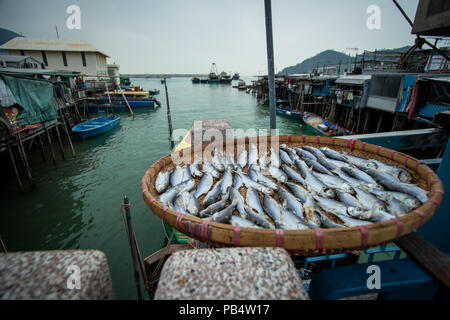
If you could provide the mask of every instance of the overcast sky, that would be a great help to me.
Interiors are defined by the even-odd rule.
[[[58,28],[60,38],[86,40],[110,56],[110,61],[120,64],[120,73],[208,73],[212,62],[216,63],[219,71],[238,72],[242,75],[254,75],[267,72],[267,60],[264,7],[264,0],[97,0],[52,0],[0,0],[0,26],[33,38],[56,38],[55,24]],[[332,49],[353,54],[356,52],[345,48],[356,48],[368,50],[399,47],[413,44],[414,38],[407,23],[391,0],[272,0],[273,30],[275,66],[278,71],[288,66],[296,64],[326,49]],[[74,4],[81,8],[81,29],[70,30],[66,26],[66,21],[69,16],[66,12],[67,7]],[[380,29],[368,30],[366,23],[370,15],[365,12],[370,5],[377,5],[380,9]],[[418,0],[398,0],[413,21],[417,7]]]

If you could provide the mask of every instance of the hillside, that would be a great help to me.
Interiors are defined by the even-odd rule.
[[[283,69],[279,74],[299,74],[306,73],[310,72],[312,68],[318,67],[322,67],[325,65],[337,65],[340,63],[344,64],[347,63],[354,63],[355,58],[349,55],[339,52],[332,50],[327,50],[320,53],[313,57],[306,59],[302,62],[294,66],[290,66]],[[388,55],[392,52],[406,52],[411,46],[405,46],[400,48],[390,49],[381,49],[377,50],[377,56],[379,57],[386,53]],[[374,53],[366,51],[365,56],[366,59],[372,57]],[[359,61],[363,57],[359,53],[357,61]]]
[[[339,52],[332,50],[327,50],[320,53],[313,57],[306,59],[302,62],[294,66],[287,67],[282,70],[279,74],[295,74],[308,73],[312,69],[316,67],[321,67],[325,64],[326,65],[336,65],[341,62],[342,64],[347,63],[353,62],[354,58],[349,55]]]

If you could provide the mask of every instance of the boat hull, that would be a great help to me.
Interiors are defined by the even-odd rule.
[[[326,136],[330,137],[331,136],[336,136],[351,135],[356,134],[349,130],[341,127],[335,124],[316,115],[312,114],[306,113],[302,118],[306,126],[311,131],[316,135]],[[324,127],[328,128],[325,131]]]
[[[120,121],[120,117],[111,117],[107,118],[103,117],[100,117],[93,119],[80,124],[72,128],[72,132],[78,135],[84,139],[102,134],[106,132],[111,130],[119,125]]]
[[[109,100],[98,99],[99,105],[89,105],[88,108],[89,112],[105,111],[109,108],[113,110],[118,112],[123,111],[128,111],[128,107],[126,102],[118,100],[119,101],[112,101],[112,105],[109,107]],[[155,107],[160,106],[153,100],[128,100],[128,104],[129,104],[132,110],[146,110],[155,109]]]
[[[296,111],[293,109],[286,109],[276,108],[276,113],[287,116],[297,119],[302,119],[302,115],[297,111]]]

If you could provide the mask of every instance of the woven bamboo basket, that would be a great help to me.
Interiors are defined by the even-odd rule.
[[[300,230],[265,229],[236,227],[232,225],[207,221],[177,212],[165,206],[158,201],[158,194],[154,186],[157,174],[175,166],[170,154],[156,161],[146,172],[142,179],[142,187],[143,197],[149,208],[165,222],[185,234],[198,240],[220,246],[283,247],[292,254],[312,255],[327,254],[360,249],[376,246],[390,242],[411,232],[420,227],[435,214],[444,196],[443,184],[431,169],[420,161],[402,153],[356,140],[350,140],[317,136],[297,135],[284,135],[279,137],[278,143],[287,145],[291,147],[296,146],[308,145],[316,147],[327,147],[342,151],[364,158],[376,159],[405,168],[413,175],[415,182],[428,191],[429,200],[418,208],[401,217],[364,226],[349,228],[328,228],[322,229]],[[221,147],[229,144],[236,149],[237,145],[243,146],[248,150],[249,141],[256,144],[256,140],[261,141],[266,141],[269,148],[271,144],[270,137],[249,137],[220,142]],[[193,156],[198,147],[194,146],[177,152],[177,156]],[[219,145],[219,141],[202,145],[203,150]]]

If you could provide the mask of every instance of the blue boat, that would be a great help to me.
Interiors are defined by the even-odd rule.
[[[302,119],[302,115],[298,110],[290,108],[286,109],[280,108],[276,108],[276,113],[287,116],[297,119]]]
[[[79,124],[72,128],[72,132],[77,134],[83,139],[101,134],[106,132],[114,128],[119,125],[120,121],[120,117],[114,116],[107,117],[99,117]]]

